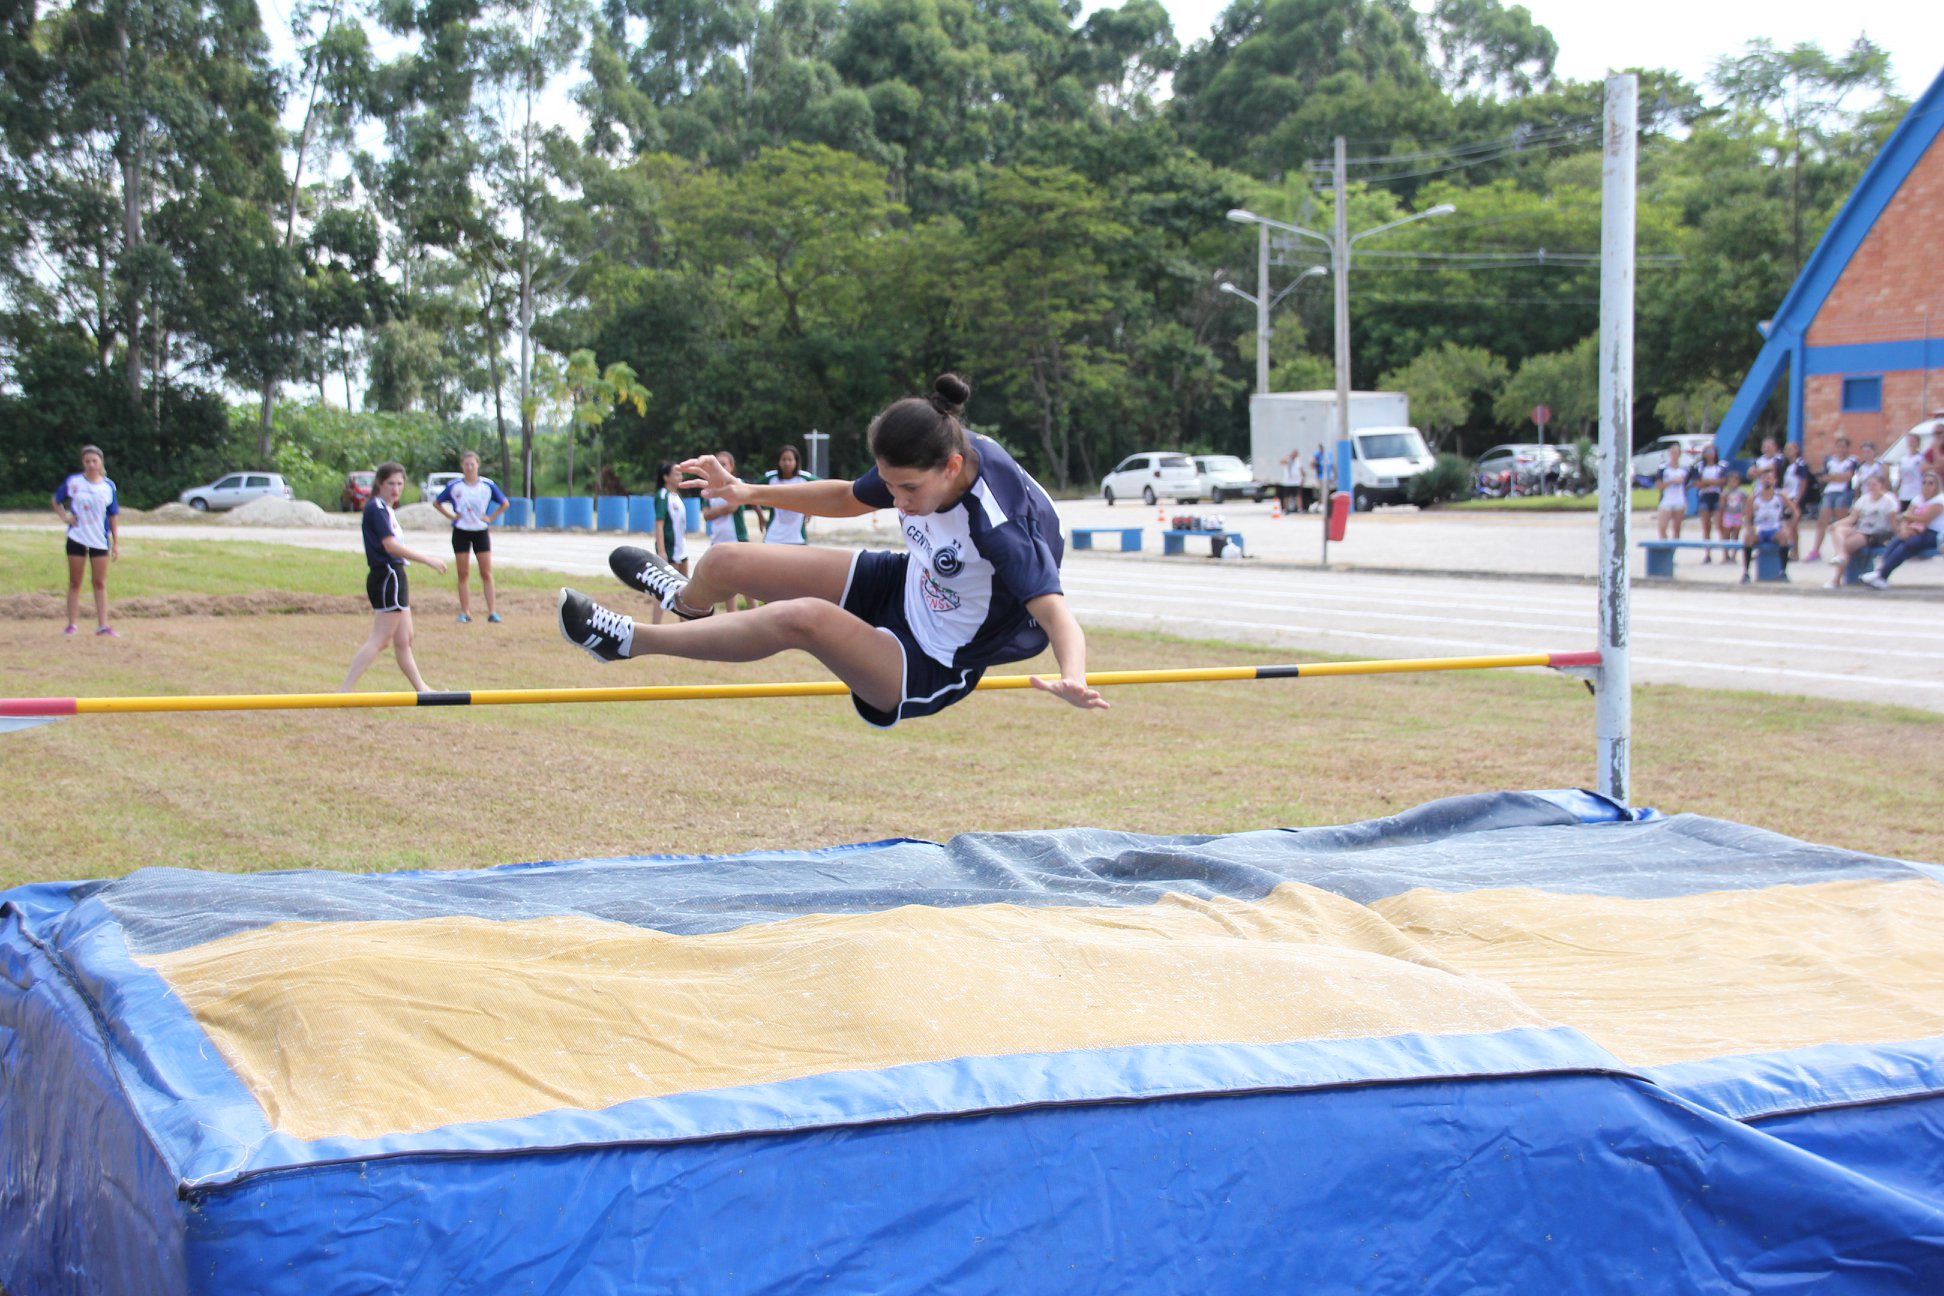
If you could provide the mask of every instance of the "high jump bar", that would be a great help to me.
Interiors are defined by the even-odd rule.
[[[849,695],[849,687],[835,680],[818,682],[409,692],[260,694],[0,699],[0,717],[46,718],[75,715],[215,711],[305,710],[754,699]],[[1586,651],[1252,666],[1094,672],[1086,677],[1092,687],[1438,672],[1528,667],[1583,668],[1600,666],[1601,653]],[[1032,675],[984,677],[975,687],[980,691],[1031,688]]]

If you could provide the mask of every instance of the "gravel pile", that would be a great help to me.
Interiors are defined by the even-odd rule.
[[[251,501],[219,516],[218,520],[222,525],[242,526],[318,527],[323,528],[355,526],[359,519],[354,515],[328,513],[313,502],[302,500],[287,500],[266,496]]]
[[[420,531],[450,528],[450,521],[429,503],[420,502],[400,507],[396,511],[399,524],[403,529]]]

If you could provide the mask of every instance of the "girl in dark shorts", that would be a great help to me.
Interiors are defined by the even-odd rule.
[[[1721,507],[1726,471],[1720,460],[1719,451],[1715,445],[1709,444],[1702,449],[1698,470],[1698,515],[1702,524],[1704,540],[1714,540],[1714,529]],[[1704,550],[1704,563],[1712,562],[1712,550]]]
[[[118,495],[116,485],[105,476],[103,451],[89,444],[80,451],[81,472],[69,475],[53,495],[51,505],[67,528],[65,549],[69,575],[65,634],[72,636],[77,630],[81,581],[85,564],[91,575],[98,636],[119,637],[107,621],[106,575],[109,562],[118,557]]]
[[[1058,678],[1033,678],[1034,687],[1084,710],[1109,705],[1086,681],[1085,638],[1061,591],[1059,567],[1063,546],[1058,517],[1043,489],[993,440],[966,432],[960,418],[971,389],[949,373],[936,380],[931,396],[899,400],[873,419],[868,436],[876,467],[854,482],[829,480],[783,487],[753,486],[732,477],[712,455],[686,461],[679,467],[702,482],[705,499],[791,509],[809,516],[854,517],[895,505],[906,551],[857,553],[795,544],[711,547],[688,579],[647,550],[624,547],[610,557],[617,576],[684,620],[667,626],[640,625],[570,589],[560,593],[560,625],[567,640],[605,662],[653,654],[717,661],[755,661],[789,649],[807,650],[849,686],[859,716],[880,727],[936,712],[970,694],[988,665],[1031,658],[1050,644],[1059,665]],[[710,609],[738,593],[764,601],[762,607],[731,617],[710,615]]]
[[[404,467],[389,461],[376,468],[372,496],[363,513],[363,535],[368,567],[366,590],[374,614],[371,635],[358,650],[338,691],[348,693],[386,645],[392,646],[398,666],[417,693],[431,691],[422,679],[412,653],[413,627],[405,565],[409,560],[421,563],[442,574],[447,570],[444,562],[409,549],[402,543],[394,509],[404,486]]]
[[[479,455],[470,449],[461,455],[462,478],[448,483],[433,502],[433,508],[453,522],[452,547],[455,558],[460,609],[457,618],[459,624],[471,623],[469,564],[476,555],[483,587],[489,623],[499,623],[504,619],[496,612],[490,527],[509,506],[510,501],[496,482],[479,474]]]

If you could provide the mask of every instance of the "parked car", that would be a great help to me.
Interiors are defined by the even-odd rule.
[[[1473,496],[1494,498],[1548,494],[1570,486],[1570,466],[1562,447],[1532,443],[1508,443],[1488,449],[1473,462]]]
[[[1187,455],[1176,452],[1141,452],[1129,456],[1102,480],[1101,491],[1103,499],[1111,506],[1119,499],[1139,497],[1144,503],[1153,504],[1163,495],[1179,501],[1198,499],[1199,482],[1193,462]]]
[[[179,495],[179,501],[198,511],[225,511],[265,496],[289,500],[295,498],[292,491],[280,474],[265,472],[242,472],[229,474],[208,485],[190,488]]]
[[[1678,444],[1682,449],[1683,459],[1692,463],[1698,462],[1702,450],[1716,440],[1712,434],[1679,434],[1661,437],[1633,455],[1630,462],[1630,472],[1634,485],[1648,489],[1658,484],[1661,471],[1666,465],[1668,448]]]
[[[1248,466],[1240,458],[1230,455],[1200,455],[1191,457],[1197,476],[1197,498],[1205,497],[1217,505],[1231,498],[1261,498],[1270,488],[1255,479]]]
[[[342,488],[339,505],[343,512],[360,512],[372,497],[375,473],[369,470],[349,472]]]
[[[463,473],[453,471],[432,472],[420,485],[420,496],[422,501],[429,503],[436,499],[448,483],[463,479]]]

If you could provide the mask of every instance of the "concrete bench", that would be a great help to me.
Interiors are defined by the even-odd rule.
[[[1191,537],[1205,537],[1210,539],[1212,556],[1220,557],[1228,544],[1233,543],[1240,549],[1243,545],[1243,537],[1239,532],[1206,530],[1170,529],[1161,531],[1165,555],[1185,554],[1185,543]]]
[[[1684,541],[1643,540],[1638,544],[1646,553],[1646,575],[1650,578],[1674,578],[1675,549],[1721,550],[1738,555],[1744,546],[1740,540]],[[1755,575],[1759,581],[1779,581],[1785,575],[1778,546],[1773,543],[1761,543],[1756,546]]]
[[[1071,547],[1076,550],[1090,550],[1094,548],[1094,537],[1098,535],[1119,535],[1121,552],[1140,552],[1143,544],[1143,527],[1116,528],[1112,527],[1098,528],[1072,528],[1071,533]]]

